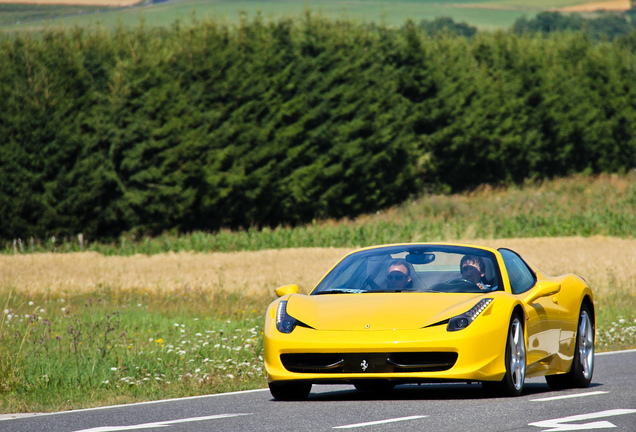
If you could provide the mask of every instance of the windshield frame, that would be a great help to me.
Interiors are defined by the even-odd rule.
[[[338,287],[333,284],[341,277],[347,277],[345,273],[349,274],[350,279],[354,278],[356,272],[363,273],[362,264],[367,265],[369,257],[381,256],[386,257],[377,261],[388,260],[389,255],[411,254],[415,255],[424,254],[439,253],[465,255],[475,255],[490,260],[492,267],[493,278],[497,283],[492,290],[500,291],[504,290],[503,281],[497,257],[494,252],[484,248],[461,245],[431,244],[402,244],[383,246],[358,250],[346,256],[335,265],[321,280],[308,295],[335,294],[356,294],[380,292],[437,292],[444,293],[449,291],[432,290],[430,286],[425,289],[402,289],[398,290],[376,289],[357,287]],[[464,291],[460,290],[453,292],[480,292],[470,290]],[[374,278],[380,277],[379,269]]]

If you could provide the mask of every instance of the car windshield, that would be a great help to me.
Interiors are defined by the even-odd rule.
[[[499,290],[501,277],[494,254],[488,251],[476,248],[439,245],[406,245],[381,247],[356,252],[346,257],[329,272],[311,293],[311,295],[379,292],[460,292],[466,293]]]

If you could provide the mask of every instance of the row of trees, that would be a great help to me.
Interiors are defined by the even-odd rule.
[[[316,218],[352,216],[398,203],[424,189],[459,190],[484,183],[502,183],[580,172],[624,171],[636,166],[636,70],[632,50],[615,43],[597,43],[580,35],[562,34],[544,38],[501,33],[476,35],[470,39],[446,35],[432,37],[412,23],[398,29],[319,20],[308,14],[304,22],[244,22],[236,29],[212,20],[164,29],[120,29],[116,32],[75,30],[0,36],[0,239],[74,235],[82,231],[89,238],[113,239],[125,232],[153,233],[301,223]]]
[[[558,12],[542,12],[530,19],[523,17],[516,20],[511,28],[516,34],[539,33],[543,34],[566,31],[583,33],[597,40],[614,40],[615,38],[624,37],[632,33],[636,30],[636,7],[622,14],[612,13],[604,13],[591,17],[587,18],[579,14],[574,13],[566,14]]]

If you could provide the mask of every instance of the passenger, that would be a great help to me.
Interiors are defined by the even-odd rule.
[[[490,290],[491,286],[485,283],[485,265],[483,259],[477,256],[467,255],[461,259],[460,266],[460,270],[463,278],[476,284],[481,290]]]
[[[410,271],[409,266],[405,261],[401,260],[397,260],[389,266],[387,273],[387,283],[389,289],[399,290],[401,289],[410,288],[412,280],[410,275]]]

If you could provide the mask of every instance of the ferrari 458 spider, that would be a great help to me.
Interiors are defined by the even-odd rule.
[[[552,388],[587,387],[592,379],[594,360],[595,314],[592,291],[584,279],[572,274],[550,277],[511,250],[477,246],[446,244],[399,244],[365,248],[348,254],[331,269],[308,295],[299,294],[298,285],[287,285],[276,289],[278,297],[268,308],[264,333],[266,373],[272,397],[281,400],[299,400],[308,397],[313,383],[348,383],[363,391],[391,390],[396,384],[449,381],[481,382],[484,389],[504,395],[521,395],[526,377],[544,376]]]

